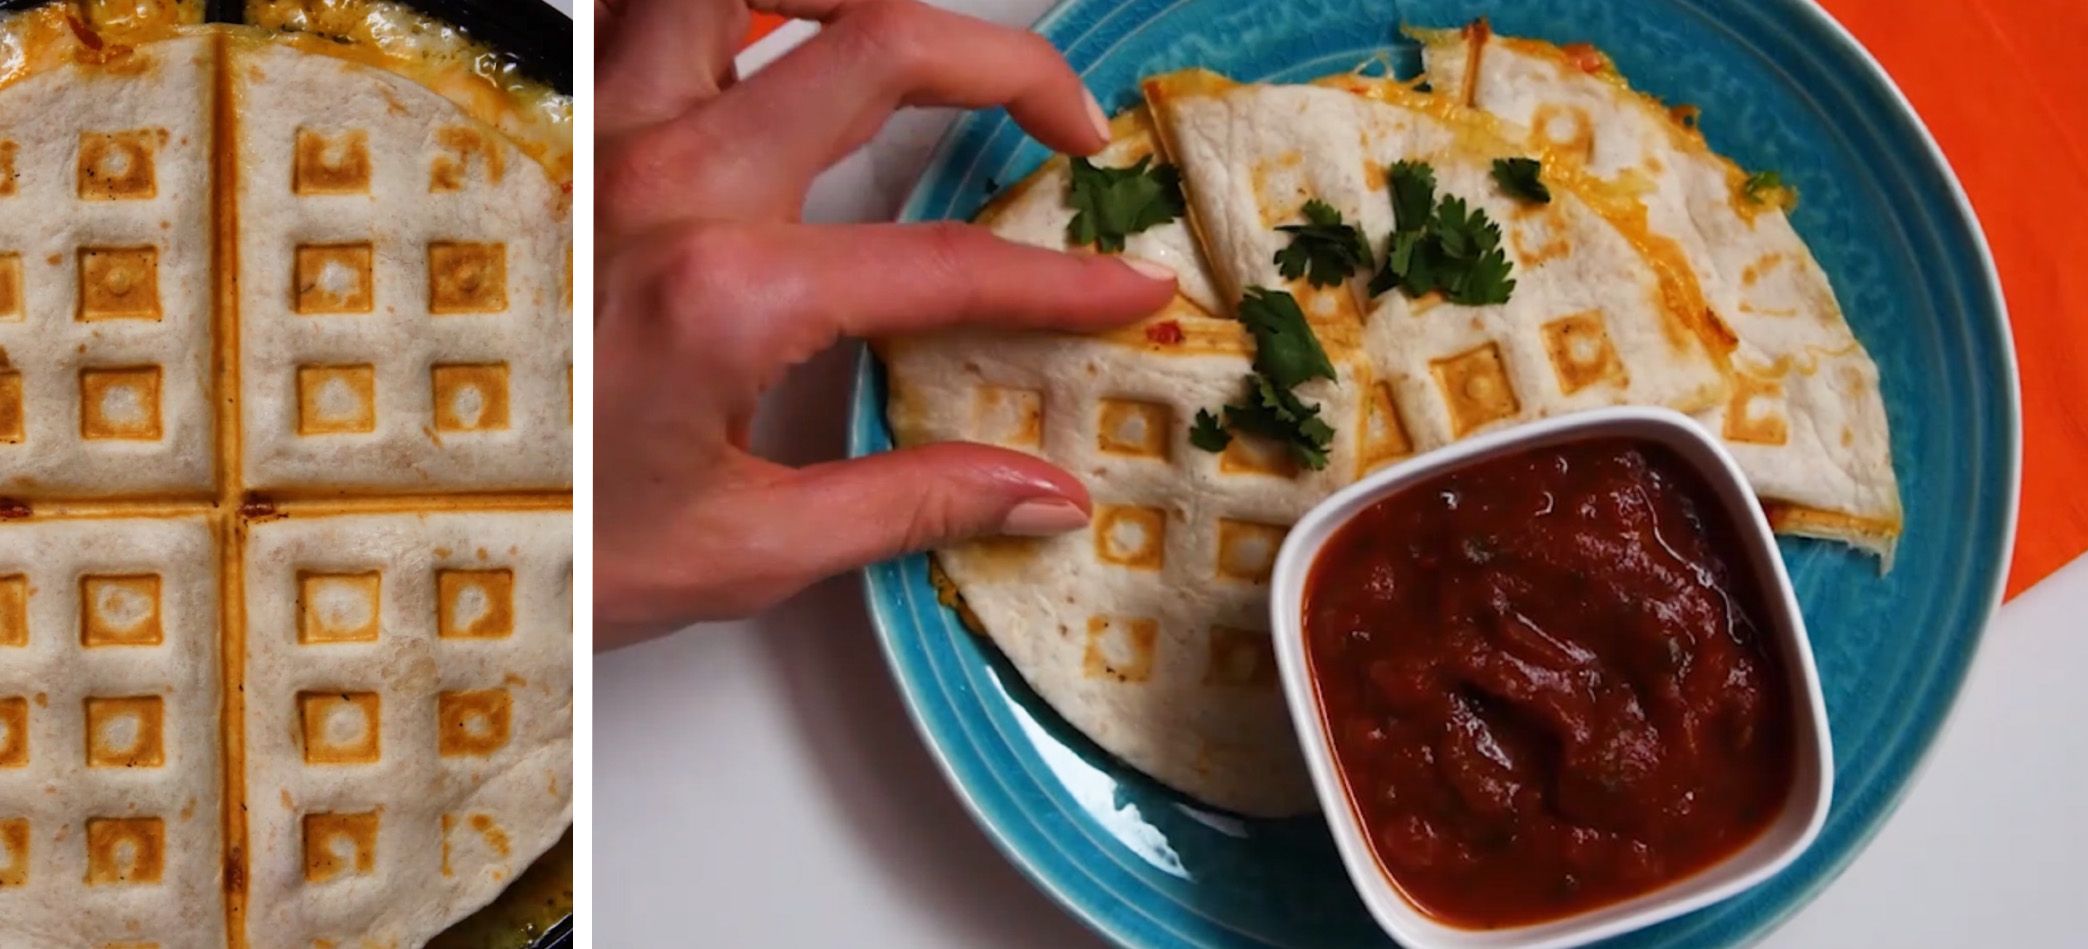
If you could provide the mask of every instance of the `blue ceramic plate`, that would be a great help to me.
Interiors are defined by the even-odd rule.
[[[1245,80],[1305,80],[1387,54],[1402,75],[1418,71],[1418,52],[1398,37],[1395,24],[1454,25],[1484,13],[1500,32],[1598,44],[1642,90],[1700,106],[1709,142],[1748,168],[1776,168],[1804,194],[1793,220],[1830,275],[1849,318],[1881,369],[1907,523],[1893,571],[1879,577],[1874,561],[1831,544],[1792,540],[1781,545],[1809,622],[1832,721],[1837,798],[1819,842],[1790,870],[1742,896],[1620,940],[1631,945],[1694,946],[1748,942],[1791,914],[1844,868],[1892,811],[1955,699],[1999,590],[2014,527],[2020,431],[2013,354],[1993,269],[1975,220],[1931,139],[1873,61],[1836,25],[1805,0],[1548,0],[1067,0],[1037,24],[1113,110],[1135,103],[1139,76],[1203,65]],[[1115,761],[1060,720],[999,655],[938,604],[921,556],[871,567],[866,589],[893,671],[922,732],[975,817],[1012,860],[1070,910],[1115,941],[1134,946],[1351,945],[1384,941],[1351,890],[1320,820],[1244,821],[1197,806]],[[958,120],[905,209],[906,219],[968,219],[995,185],[1017,181],[1046,155],[1000,111]],[[853,404],[852,452],[888,450],[881,369],[866,355]]]

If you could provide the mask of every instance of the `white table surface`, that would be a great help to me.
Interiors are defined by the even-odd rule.
[[[872,632],[854,576],[827,582],[760,618],[701,627],[596,660],[594,934],[602,946],[1084,946],[1100,942],[1008,865],[961,808],[907,719]],[[2088,686],[2088,557],[2003,608],[1989,631],[1960,704],[1897,814],[1839,880],[1765,941],[1768,946],[2088,946],[2076,917],[2088,875]],[[950,113],[921,111],[901,116],[871,145],[828,173],[814,190],[809,216],[819,220],[878,220],[894,213]],[[778,460],[806,462],[843,455],[845,400],[853,347],[818,356],[768,398],[755,443]],[[1027,24],[1046,0],[960,0],[949,4],[1012,25]],[[793,25],[750,51],[742,66],[751,69],[807,31]]]

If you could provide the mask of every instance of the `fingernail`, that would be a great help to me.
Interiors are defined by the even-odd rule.
[[[1056,535],[1080,528],[1088,523],[1088,514],[1072,502],[1061,499],[1034,499],[1020,502],[1007,514],[1001,527],[1001,533],[1009,535],[1039,537]]]
[[[1177,275],[1174,270],[1158,263],[1138,258],[1126,256],[1120,258],[1126,266],[1151,279],[1174,283],[1177,279]]]
[[[1092,124],[1100,140],[1106,143],[1110,141],[1112,136],[1108,119],[1092,91],[1083,88],[1087,107]]]

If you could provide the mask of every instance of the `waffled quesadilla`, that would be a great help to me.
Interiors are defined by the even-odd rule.
[[[1750,175],[1710,149],[1687,110],[1673,110],[1632,88],[1601,53],[1583,45],[1566,49],[1543,41],[1493,36],[1482,21],[1466,29],[1414,31],[1423,41],[1427,79],[1437,94],[1505,118],[1551,152],[1641,196],[1649,230],[1681,246],[1715,316],[1736,335],[1731,391],[1724,403],[1698,416],[1732,450],[1780,531],[1839,540],[1876,550],[1887,562],[1900,531],[1901,513],[1877,368],[1845,321],[1828,280],[1785,212],[1795,193],[1765,175]]]
[[[0,17],[0,232],[0,945],[33,947],[420,946],[494,899],[565,832],[571,812],[571,662],[569,162],[548,144],[569,133],[557,101],[477,73],[474,49],[453,30],[388,4],[343,0],[257,3],[250,20],[301,31],[203,25],[200,4],[95,0]]]
[[[1345,75],[1299,86],[1242,85],[1196,70],[1146,79],[1147,106],[1118,117],[1111,146],[1091,161],[1056,158],[994,201],[978,220],[1001,236],[1051,248],[1122,253],[1166,264],[1180,275],[1179,295],[1163,310],[1129,327],[1091,335],[966,331],[881,343],[890,378],[889,416],[899,445],[965,438],[1035,452],[1084,477],[1096,502],[1090,531],[1043,540],[989,540],[938,551],[937,563],[970,624],[992,639],[1041,697],[1102,747],[1171,787],[1245,815],[1288,815],[1313,807],[1269,661],[1264,592],[1271,559],[1289,524],[1320,497],[1375,466],[1518,420],[1605,404],[1658,404],[1693,413],[1728,440],[1785,529],[1888,549],[1899,519],[1874,368],[1846,328],[1824,277],[1776,204],[1693,134],[1605,71],[1578,71],[1588,56],[1515,40],[1465,72],[1463,35],[1429,34],[1432,93],[1407,83]]]

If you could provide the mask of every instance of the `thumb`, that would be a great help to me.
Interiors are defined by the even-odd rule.
[[[947,442],[803,468],[766,487],[760,505],[773,519],[765,531],[806,555],[820,575],[834,574],[908,553],[990,535],[1047,536],[1078,529],[1088,524],[1091,501],[1077,478],[1044,460],[1015,451],[971,443]]]

